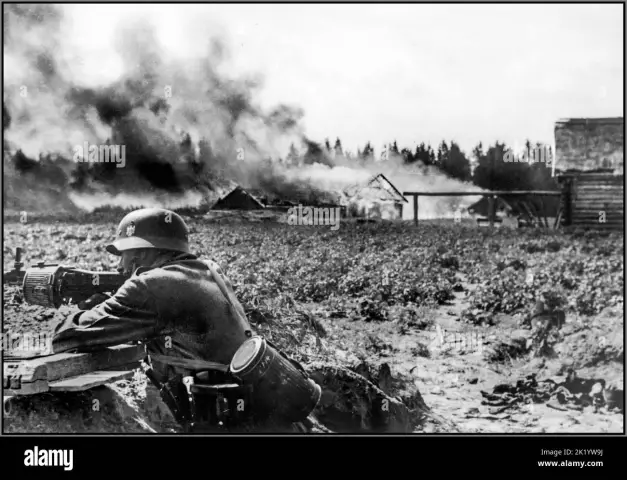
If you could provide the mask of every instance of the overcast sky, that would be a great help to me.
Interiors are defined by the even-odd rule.
[[[623,116],[623,5],[334,5],[330,4],[306,5],[131,5],[69,5],[73,27],[66,33],[79,42],[87,56],[84,74],[104,81],[115,76],[115,60],[109,56],[112,28],[117,21],[138,15],[155,20],[167,49],[178,55],[197,55],[206,45],[206,36],[219,32],[225,36],[232,52],[232,71],[263,74],[266,83],[259,100],[265,105],[288,103],[304,108],[306,132],[316,141],[339,136],[346,148],[353,150],[371,140],[378,150],[383,143],[396,139],[400,148],[421,141],[436,143],[443,139],[456,140],[467,152],[478,142],[491,143],[496,140],[519,145],[528,137],[535,141],[552,142],[554,122],[563,117]]]

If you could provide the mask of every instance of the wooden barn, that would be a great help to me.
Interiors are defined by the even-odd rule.
[[[225,196],[221,198],[212,206],[212,210],[255,210],[264,209],[265,205],[253,195],[241,187],[237,186]]]
[[[403,215],[403,205],[408,202],[401,192],[382,174],[378,174],[370,179],[365,185],[351,187],[345,190],[344,193],[346,199],[347,209],[351,216],[360,217],[386,219],[402,219]]]
[[[558,121],[555,126],[555,149],[556,155],[553,167],[554,174],[562,189],[562,225],[595,228],[624,229],[624,118],[617,118],[600,118],[566,119]]]

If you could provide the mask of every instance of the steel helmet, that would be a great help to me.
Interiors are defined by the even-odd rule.
[[[131,212],[124,217],[118,226],[116,240],[105,247],[108,252],[115,255],[120,256],[122,251],[140,248],[151,248],[171,250],[190,254],[188,242],[188,227],[178,214],[169,210],[158,208],[145,208]]]

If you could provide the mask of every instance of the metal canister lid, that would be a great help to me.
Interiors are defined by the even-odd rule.
[[[247,368],[256,358],[262,346],[263,341],[261,337],[252,337],[244,342],[239,348],[233,357],[230,366],[231,373],[238,373]]]

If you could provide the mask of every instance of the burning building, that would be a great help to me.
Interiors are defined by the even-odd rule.
[[[238,185],[226,195],[222,197],[212,206],[212,210],[257,210],[264,209],[265,205],[256,197]]]
[[[390,220],[403,218],[403,203],[409,203],[399,190],[382,174],[378,174],[369,180],[365,185],[350,187],[344,191],[345,198],[344,202],[347,208],[348,216],[382,219]]]

